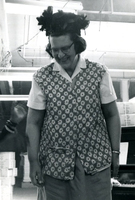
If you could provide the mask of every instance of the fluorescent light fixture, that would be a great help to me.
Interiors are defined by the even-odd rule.
[[[5,69],[0,68],[0,81],[31,81],[32,79],[32,77],[34,73],[38,68],[31,67],[29,68],[21,67],[23,68],[19,67],[21,68],[14,67],[16,68],[7,68],[9,69],[3,68]]]
[[[24,5],[18,4],[6,3],[5,8],[6,13],[11,14],[15,14],[30,15],[40,15],[42,13],[43,9],[42,7],[29,5]],[[46,7],[45,8],[46,10]]]
[[[70,1],[52,0],[38,1],[32,0],[34,1],[26,0],[19,0],[21,1],[15,0],[6,0],[5,7],[6,13],[18,14],[35,15],[40,15],[43,11],[45,9],[49,6],[53,6],[54,8],[54,12],[55,12],[59,9],[61,9],[68,12],[68,11],[72,12],[74,9],[74,11],[78,11],[83,9],[83,6],[81,2],[79,1]]]
[[[3,72],[1,67],[0,69],[0,81],[32,81],[32,78],[35,71],[41,67],[13,67],[6,69],[4,67]],[[116,69],[108,69],[112,78],[118,78],[116,77],[123,78],[133,78],[134,80],[135,74],[135,70]]]
[[[27,101],[28,99],[28,95],[0,95],[0,101]]]

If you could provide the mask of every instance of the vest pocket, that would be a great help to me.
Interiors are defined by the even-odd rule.
[[[47,174],[53,177],[61,179],[69,180],[73,178],[74,174],[75,158],[75,154],[74,150],[61,147],[49,147],[46,154],[45,161],[45,174]]]

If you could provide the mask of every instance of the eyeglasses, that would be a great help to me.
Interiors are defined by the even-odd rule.
[[[60,49],[64,54],[68,53],[71,47],[74,43],[71,43],[70,45],[59,48],[51,48],[52,53],[56,55],[56,53],[57,55]]]

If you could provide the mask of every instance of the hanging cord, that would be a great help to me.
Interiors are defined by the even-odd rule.
[[[69,2],[71,0],[68,0],[65,4],[62,9],[64,9]]]
[[[20,54],[19,49],[17,51],[18,54],[24,61],[29,62],[33,65],[33,62],[26,59]]]
[[[26,42],[15,49],[13,51],[19,50],[25,45],[26,45],[37,36],[40,32],[40,31],[37,33],[31,38]]]
[[[107,3],[108,0],[105,0],[105,1],[100,11],[99,10],[100,18],[99,30],[100,32],[101,24],[101,14],[104,8]]]
[[[37,33],[31,38],[23,44],[19,46],[19,47],[12,51],[16,51],[17,50],[18,55],[25,61],[31,63],[33,67],[33,60],[31,61],[28,60],[23,57],[20,53],[21,48],[26,45],[38,35],[39,35],[40,31]]]

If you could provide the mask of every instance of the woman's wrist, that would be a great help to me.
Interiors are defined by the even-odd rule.
[[[17,123],[12,121],[10,118],[8,121],[7,119],[6,125],[13,127],[16,127],[17,125]]]
[[[112,150],[113,155],[114,154],[118,154],[119,156],[120,152],[119,150]]]
[[[16,123],[11,120],[7,120],[5,126],[5,127],[8,132],[13,133],[15,132],[15,129],[17,125],[17,123]]]

